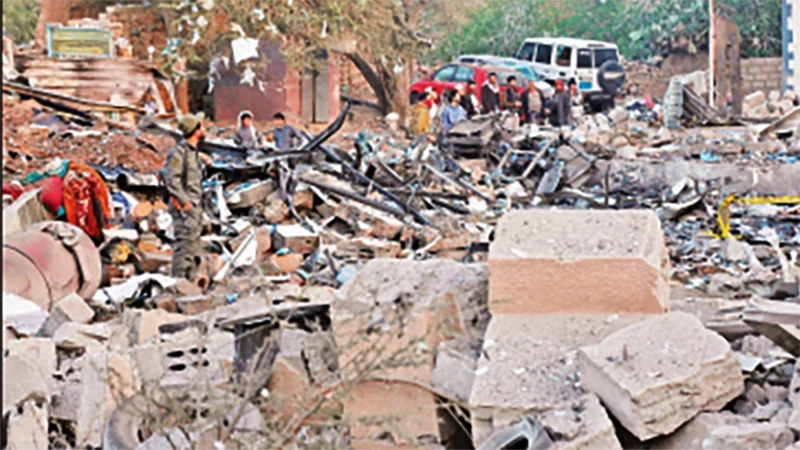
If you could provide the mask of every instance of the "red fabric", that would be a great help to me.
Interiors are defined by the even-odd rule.
[[[56,215],[63,202],[63,183],[61,178],[56,175],[45,180],[42,187],[41,198],[41,202],[50,214]]]
[[[23,192],[22,188],[19,186],[7,183],[2,184],[2,195],[10,195],[15,201]]]
[[[649,93],[644,96],[645,104],[645,105],[648,109],[652,109],[655,105]]]
[[[107,225],[110,215],[108,191],[101,177],[92,169],[86,165],[70,162],[68,171],[63,181],[63,203],[68,222],[79,227],[95,241],[103,241],[102,229]],[[100,204],[102,217],[96,217],[93,202],[94,197]]]
[[[558,80],[555,80],[555,88],[563,90],[564,88],[564,81],[560,79],[556,79]]]

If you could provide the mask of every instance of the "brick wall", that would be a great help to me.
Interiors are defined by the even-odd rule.
[[[781,91],[782,81],[782,58],[778,57],[774,58],[749,58],[741,60],[741,72],[744,96],[760,90],[767,94],[773,90]]]

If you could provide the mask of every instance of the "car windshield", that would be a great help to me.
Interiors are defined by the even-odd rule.
[[[595,49],[594,54],[594,67],[598,68],[604,63],[608,61],[618,61],[617,51],[614,49]]]

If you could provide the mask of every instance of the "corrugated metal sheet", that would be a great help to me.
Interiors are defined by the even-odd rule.
[[[99,102],[109,102],[113,96],[127,105],[137,105],[141,100],[146,90],[152,86],[155,78],[152,72],[150,63],[127,59],[109,59],[75,58],[73,59],[39,59],[26,62],[22,75],[28,79],[32,87]]]

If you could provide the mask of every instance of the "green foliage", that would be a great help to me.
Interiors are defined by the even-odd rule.
[[[512,56],[519,48],[523,40],[530,37],[557,36],[602,40],[616,43],[623,55],[630,59],[643,59],[676,51],[696,52],[708,47],[708,0],[563,0],[559,2],[543,0],[509,0],[501,2],[494,0],[470,12],[468,23],[454,32],[447,34],[425,58],[430,61],[448,60],[465,53],[488,53]],[[717,0],[718,12],[726,12],[740,27],[743,56],[779,56],[781,52],[781,6],[779,0]]]
[[[17,44],[29,42],[33,39],[39,15],[39,7],[38,0],[2,0],[2,27],[12,35]]]

